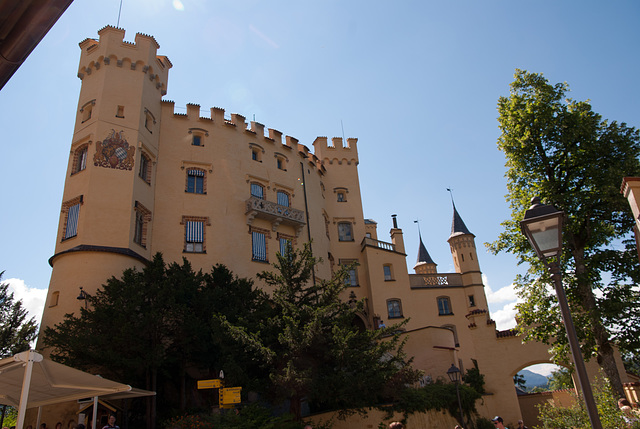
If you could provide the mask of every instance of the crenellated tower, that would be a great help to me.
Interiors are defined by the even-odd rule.
[[[158,158],[159,146],[161,99],[167,90],[168,72],[172,65],[167,57],[157,55],[158,44],[152,36],[137,34],[134,43],[124,42],[124,29],[108,26],[98,31],[99,39],[86,39],[80,43],[81,55],[78,76],[82,82],[69,158],[55,250],[49,261],[53,269],[42,325],[47,327],[54,321],[59,321],[65,313],[77,312],[80,287],[84,293],[92,294],[108,278],[114,273],[133,266],[141,267],[150,257],[151,215],[154,209],[155,176],[153,166]]]

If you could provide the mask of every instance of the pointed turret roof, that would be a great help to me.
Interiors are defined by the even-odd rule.
[[[453,216],[451,232],[450,238],[458,235],[462,235],[466,234],[473,235],[468,229],[463,221],[456,208],[453,202]]]
[[[422,241],[421,235],[419,232],[419,242],[420,240],[419,247],[417,260],[417,264],[422,263],[435,264]]]

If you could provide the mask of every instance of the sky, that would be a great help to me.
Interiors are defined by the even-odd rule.
[[[0,145],[0,193],[3,205],[0,215],[0,271],[35,317],[40,318],[51,271],[47,260],[53,255],[67,165],[81,81],[77,77],[81,40],[98,37],[97,31],[108,24],[126,29],[125,41],[133,42],[137,32],[154,36],[160,45],[159,53],[172,61],[166,99],[175,101],[176,112],[186,112],[186,103],[200,104],[206,117],[211,107],[221,107],[294,137],[311,149],[316,136],[358,138],[360,183],[365,217],[378,221],[378,237],[388,242],[394,213],[403,230],[410,273],[417,258],[419,225],[424,242],[440,273],[455,271],[447,240],[451,230],[452,202],[448,187],[467,228],[474,233],[491,313],[499,329],[513,328],[516,299],[512,284],[516,274],[525,270],[513,255],[487,253],[484,243],[496,240],[510,211],[506,200],[505,157],[498,149],[497,99],[507,95],[516,68],[544,74],[551,83],[568,82],[573,100],[591,100],[594,111],[609,119],[640,127],[640,58],[638,54],[640,2],[627,0],[613,2],[540,0],[535,2],[496,0],[473,1],[345,0],[299,1],[267,0],[228,1],[208,0],[123,0],[119,15],[120,0],[75,0],[0,93],[0,127],[4,136]]]

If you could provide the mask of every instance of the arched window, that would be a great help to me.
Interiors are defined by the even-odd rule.
[[[352,226],[351,222],[339,222],[338,225],[338,229],[339,241],[354,241],[353,235]]]
[[[151,172],[151,161],[148,155],[141,151],[140,150],[141,157],[140,155],[139,177],[143,179],[146,183],[150,184]]]
[[[397,318],[401,318],[403,317],[402,313],[402,309],[401,302],[399,299],[389,299],[388,301],[387,299],[388,318],[390,319]]]
[[[88,144],[83,144],[75,150],[73,159],[73,163],[72,170],[71,174],[75,174],[86,169],[88,153]]]
[[[394,280],[393,273],[393,269],[391,264],[384,264],[386,265],[383,265],[384,281],[390,281]]]
[[[252,184],[251,182],[250,192],[251,190],[251,196],[261,199],[264,199],[264,188],[261,184],[253,182]]]
[[[277,191],[277,203],[280,205],[288,207],[290,206],[290,200],[289,195],[287,192],[281,191]]]
[[[451,306],[450,298],[446,296],[442,296],[437,298],[438,309],[439,315],[451,315],[453,314]]]

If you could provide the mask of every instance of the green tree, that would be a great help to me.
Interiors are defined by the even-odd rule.
[[[0,356],[9,356],[30,349],[30,344],[35,338],[37,334],[37,325],[34,318],[27,319],[27,311],[22,305],[22,301],[18,300],[14,300],[14,294],[8,290],[9,286],[8,283],[0,283]],[[0,275],[0,281],[4,273],[4,270]]]
[[[517,255],[531,266],[526,275],[518,276],[515,283],[519,296],[525,301],[517,306],[521,330],[525,340],[537,340],[553,345],[558,362],[567,362],[567,340],[555,298],[550,292],[552,283],[548,272],[520,231],[519,224],[532,198],[537,197],[565,212],[562,256],[560,262],[567,295],[585,358],[595,356],[618,394],[622,394],[622,386],[614,358],[614,342],[619,339],[623,347],[638,350],[638,324],[629,324],[638,313],[638,292],[633,289],[639,278],[636,248],[631,240],[624,242],[635,224],[628,204],[619,191],[622,177],[640,175],[639,132],[623,123],[609,122],[593,111],[588,102],[565,99],[568,91],[567,83],[551,84],[540,74],[517,70],[508,97],[500,97],[498,103],[500,129],[502,133],[497,146],[506,155],[508,199],[511,209],[511,219],[503,222],[504,232],[489,247],[494,252],[507,251]]]
[[[359,330],[353,322],[363,310],[363,302],[347,303],[340,298],[345,286],[346,269],[341,270],[329,280],[312,281],[312,273],[318,261],[311,253],[310,247],[307,243],[302,250],[295,250],[290,247],[284,256],[278,254],[274,272],[264,272],[258,275],[272,291],[270,303],[273,313],[255,332],[226,321],[226,326],[262,363],[269,376],[268,396],[275,401],[289,400],[291,414],[300,420],[302,399],[306,398],[313,409],[359,409],[389,400],[398,400],[407,383],[417,382],[420,373],[412,368],[402,349],[403,344],[397,332],[399,325],[379,330]]]
[[[251,281],[236,278],[225,266],[217,265],[208,273],[194,272],[189,262],[165,264],[161,254],[157,254],[143,270],[126,269],[120,278],[111,277],[95,295],[88,297],[89,307],[80,309],[80,315],[67,314],[61,323],[45,329],[44,342],[51,350],[52,358],[73,367],[99,373],[112,379],[158,392],[157,399],[161,417],[175,409],[186,410],[188,393],[194,391],[196,382],[188,373],[197,373],[212,379],[229,362],[237,362],[230,372],[239,380],[251,378],[240,371],[246,358],[242,351],[224,345],[233,343],[226,331],[214,324],[212,314],[219,312],[231,318],[242,316],[246,320],[263,317],[253,302],[265,302],[261,291],[253,291]],[[146,419],[148,426],[155,428],[156,396],[147,401]]]
[[[561,369],[553,371],[548,378],[548,386],[550,391],[551,390],[570,389],[574,387],[572,376],[572,372],[567,368],[561,368]]]

